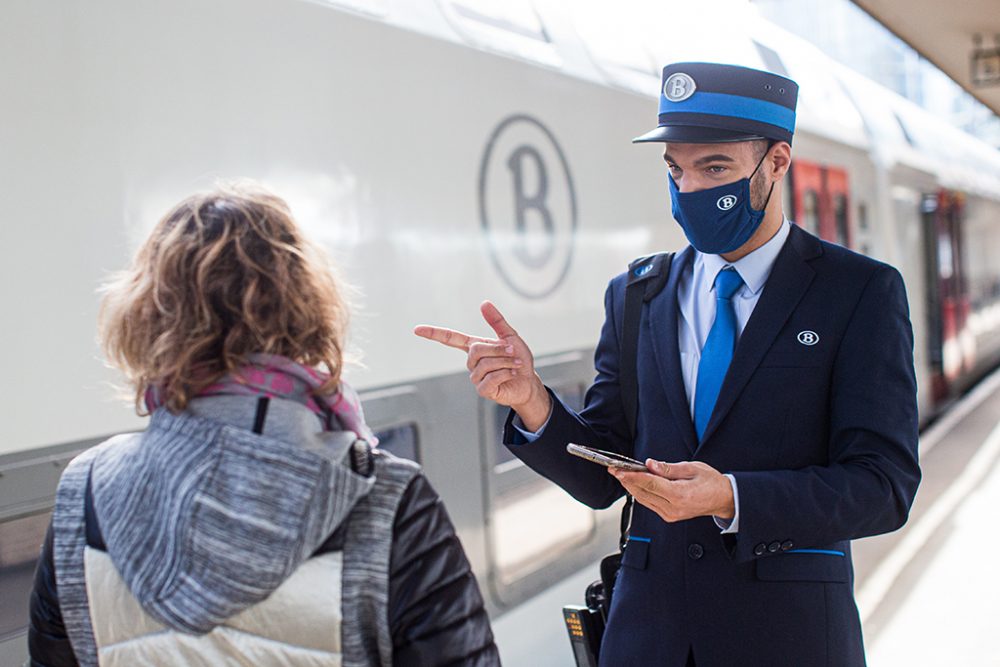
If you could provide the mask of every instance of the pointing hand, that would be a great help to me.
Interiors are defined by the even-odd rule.
[[[483,317],[496,334],[496,338],[484,338],[437,326],[419,325],[413,331],[417,335],[466,352],[470,379],[480,396],[502,405],[512,407],[519,415],[527,428],[533,431],[541,427],[547,420],[552,401],[534,369],[533,356],[528,346],[491,302],[486,301],[480,306]]]

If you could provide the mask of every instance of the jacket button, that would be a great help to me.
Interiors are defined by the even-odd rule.
[[[764,543],[760,543],[754,547],[754,555],[760,556],[764,554],[767,550],[767,545]]]
[[[781,549],[782,551],[786,551],[790,550],[794,546],[792,541],[790,540],[785,540],[781,545]]]
[[[688,548],[688,554],[691,559],[696,560],[700,559],[704,554],[704,549],[700,544],[696,543],[691,543]]]
[[[781,547],[781,542],[775,541],[768,545],[767,550],[771,553],[775,553],[779,551]]]

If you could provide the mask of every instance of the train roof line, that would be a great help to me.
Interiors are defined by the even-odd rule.
[[[809,42],[767,21],[751,6],[732,0],[728,15],[716,17],[713,26],[719,34],[698,34],[692,18],[679,4],[661,3],[656,9],[663,17],[652,16],[639,26],[635,7],[619,5],[602,17],[583,13],[602,10],[547,0],[507,0],[489,5],[473,0],[306,0],[383,22],[413,32],[538,66],[570,77],[653,99],[659,86],[659,65],[668,62],[692,59],[736,62],[786,74],[800,83],[798,132],[841,143],[870,154],[879,164],[919,170],[938,177],[942,185],[1000,199],[1000,151],[937,117],[905,98],[830,58]],[[653,40],[648,36],[650,23],[670,26],[670,40]],[[631,29],[630,40],[617,39]]]

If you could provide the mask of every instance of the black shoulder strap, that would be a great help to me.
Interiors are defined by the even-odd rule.
[[[674,253],[660,253],[636,259],[629,266],[629,276],[626,284],[624,309],[620,347],[619,383],[622,401],[633,445],[636,437],[636,428],[638,405],[637,353],[642,304],[649,301],[663,289],[668,279]],[[620,549],[624,549],[630,528],[633,499],[631,495],[626,495],[626,502],[623,509],[620,527]]]
[[[620,351],[619,384],[626,417],[633,442],[636,436],[636,424],[638,404],[637,357],[638,341],[642,304],[649,301],[663,289],[669,276],[673,253],[661,253],[637,259],[629,265],[629,276],[626,287]]]

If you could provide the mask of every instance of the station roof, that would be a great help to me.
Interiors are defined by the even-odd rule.
[[[974,83],[971,61],[975,48],[974,35],[982,36],[981,49],[995,50],[994,67],[1000,67],[1000,45],[995,40],[995,36],[1000,36],[1000,0],[963,0],[959,2],[943,2],[939,0],[853,0],[853,2],[935,65],[976,98],[1000,115],[1000,72],[994,77],[995,81],[991,86],[978,86]]]

